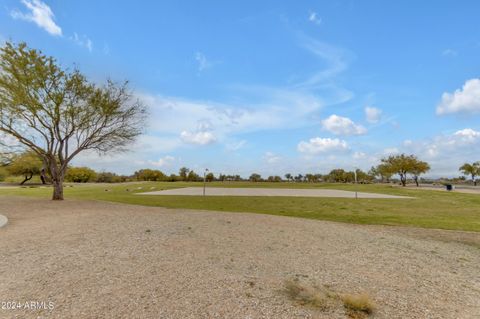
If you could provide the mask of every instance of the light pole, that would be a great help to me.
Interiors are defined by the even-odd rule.
[[[358,199],[357,183],[357,169],[355,166],[354,171],[355,187],[355,199]]]
[[[210,170],[206,169],[205,168],[204,175],[204,179],[203,192],[203,196],[207,195],[206,194],[206,173]]]

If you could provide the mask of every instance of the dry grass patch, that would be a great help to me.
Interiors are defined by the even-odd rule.
[[[338,309],[343,306],[346,310],[347,315],[352,318],[364,318],[370,315],[375,311],[376,307],[375,303],[367,293],[353,294],[339,294],[326,287],[320,287],[303,283],[297,278],[285,281],[285,290],[288,296],[299,304],[306,306],[310,306],[323,311],[331,310],[334,308]]]
[[[360,314],[365,314],[369,315],[373,313],[376,307],[375,303],[370,296],[366,293],[362,293],[358,294],[345,294],[341,296],[345,308],[347,308],[351,314],[359,313]],[[352,316],[355,317],[362,317],[360,316]]]
[[[328,308],[328,303],[329,294],[315,287],[302,283],[297,279],[285,281],[285,289],[289,297],[297,302],[302,305],[307,305],[324,310]]]

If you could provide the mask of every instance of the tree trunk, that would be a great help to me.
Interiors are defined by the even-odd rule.
[[[414,176],[414,180],[416,184],[417,187],[419,187],[418,177],[416,176]]]
[[[401,183],[404,188],[406,185],[406,174],[400,174]]]
[[[33,175],[34,174],[30,174],[30,176],[26,175],[25,176],[24,180],[20,183],[20,185],[24,185],[24,183],[32,179]]]
[[[54,162],[50,164],[51,177],[53,188],[53,193],[52,200],[62,200],[64,199],[63,190],[63,185],[64,177],[65,173],[61,168],[57,167],[55,162]]]
[[[46,182],[46,172],[44,168],[42,168],[40,175],[41,180],[42,184],[44,184],[45,186]]]
[[[63,181],[60,181],[56,179],[54,179],[53,182],[53,193],[52,200],[62,200],[64,199],[63,192]]]

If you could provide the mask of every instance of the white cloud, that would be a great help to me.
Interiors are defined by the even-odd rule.
[[[321,121],[323,128],[328,131],[334,134],[339,135],[361,135],[367,132],[366,128],[360,125],[355,124],[352,120],[346,117],[343,117],[333,114],[326,119]]]
[[[383,150],[383,154],[388,156],[391,155],[397,154],[400,153],[399,149],[395,147],[389,147],[391,148],[386,148]]]
[[[454,57],[458,55],[458,52],[456,50],[450,49],[449,48],[444,50],[443,49],[442,54],[443,56],[452,57]]]
[[[431,160],[444,159],[446,163],[451,163],[453,158],[460,156],[464,156],[466,162],[468,156],[461,155],[474,152],[480,145],[480,132],[470,128],[465,128],[452,133],[439,135],[429,139],[413,141],[411,140],[406,140],[403,142],[401,147],[402,153],[412,153]],[[400,153],[399,149],[395,147],[383,150],[385,155]]]
[[[52,35],[57,36],[61,36],[62,32],[61,28],[54,22],[54,15],[52,11],[48,5],[43,2],[39,0],[22,0],[22,2],[26,7],[30,11],[27,13],[23,13],[17,10],[14,10],[10,12],[11,17],[15,19],[21,19],[27,21],[34,22],[38,26],[46,31]]]
[[[237,151],[244,147],[245,146],[247,142],[244,140],[239,140],[241,141],[236,141],[228,143],[225,146],[228,151]]]
[[[225,140],[231,135],[274,129],[300,127],[313,122],[310,116],[312,112],[318,111],[323,105],[322,101],[313,96],[303,92],[287,91],[264,88],[257,91],[265,100],[252,103],[247,107],[240,104],[224,104],[207,101],[186,100],[181,98],[157,96],[145,94],[136,95],[150,108],[150,126],[149,130],[159,134],[173,134],[178,136],[182,131],[191,132],[199,129],[199,120],[204,127],[208,123],[209,130],[220,140]],[[245,95],[251,94],[254,89],[249,88]]]
[[[308,20],[313,23],[317,25],[320,25],[322,23],[322,19],[320,18],[316,12],[313,11],[309,13],[309,15]]]
[[[403,143],[403,146],[406,146],[407,147],[412,145],[413,143],[413,141],[411,140],[407,140],[409,139],[405,140]]]
[[[455,132],[453,135],[458,138],[463,142],[473,142],[480,139],[480,132],[478,131],[476,131],[470,128],[466,128]]]
[[[341,92],[341,94],[345,96],[345,101],[351,99],[353,94],[349,91],[337,87],[331,82],[335,77],[347,70],[349,63],[353,56],[351,52],[305,36],[303,38],[303,45],[306,49],[319,58],[324,61],[326,66],[325,69],[318,71],[311,76],[306,80],[298,84],[297,87],[321,88],[327,86],[333,91],[337,90]]]
[[[336,139],[315,137],[316,138],[311,138],[308,142],[302,141],[298,144],[297,148],[299,152],[309,154],[331,153],[338,152],[343,152],[349,150],[348,145],[346,141],[335,138]]]
[[[122,153],[114,153],[103,156],[99,156],[96,152],[88,151],[80,153],[73,161],[75,166],[87,166],[99,171],[111,171],[124,174],[130,174],[134,171],[147,166],[154,166],[155,159],[158,159],[158,154],[174,151],[183,146],[183,142],[177,137],[159,137],[152,135],[141,135],[135,143],[131,145],[128,152]],[[170,166],[163,166],[167,168]]]
[[[433,177],[450,177],[459,175],[458,169],[464,162],[472,162],[478,160],[478,150],[480,147],[480,131],[470,128],[465,128],[451,133],[438,135],[431,138],[419,140],[406,140],[402,143],[401,152],[407,154],[415,154],[421,159],[427,161],[430,165],[432,169],[429,175]],[[396,148],[386,149],[384,155],[388,155],[392,153],[400,153],[399,149]]]
[[[447,92],[443,93],[441,101],[437,107],[436,112],[440,115],[448,114],[453,113],[480,113],[480,79],[471,79],[466,81],[462,88],[463,89],[458,89],[453,93],[449,93]]]
[[[245,134],[281,129],[293,129],[313,125],[317,122],[317,115],[323,107],[344,102],[352,98],[352,93],[335,85],[335,78],[348,68],[349,52],[331,45],[314,40],[305,36],[300,36],[299,41],[326,68],[313,70],[314,74],[303,81],[299,80],[288,85],[278,87],[255,85],[230,85],[224,86],[230,96],[236,96],[235,103],[224,103],[216,101],[194,100],[183,98],[141,93],[135,95],[148,106],[150,114],[146,135],[142,136],[136,144],[132,146],[132,153],[116,155],[108,165],[104,160],[98,162],[98,157],[91,159],[86,165],[99,169],[115,170],[121,172],[129,172],[158,159],[160,154],[168,153],[178,158],[174,151],[186,147],[186,143],[202,145],[215,142],[220,143],[228,150],[238,150],[247,143],[240,138]],[[253,159],[241,157],[244,154],[231,154],[225,152],[225,157],[232,156],[232,162],[228,163],[219,159],[212,159],[222,171],[251,173],[252,166],[256,164]],[[214,63],[198,55],[199,67],[203,62]],[[204,154],[199,154],[198,157],[191,158],[191,162],[200,161]],[[181,162],[185,165],[194,166],[193,163]],[[282,159],[281,166],[286,165]],[[269,168],[273,166],[265,163]],[[337,148],[342,149],[342,144]]]
[[[419,154],[423,154],[428,158],[432,160],[443,160],[451,163],[453,158],[457,157],[461,157],[465,162],[471,159],[476,161],[476,151],[480,146],[480,132],[470,128],[464,128],[466,129],[459,130],[451,134],[445,134],[437,136],[430,140],[418,141],[412,143],[410,149]],[[473,157],[467,154],[473,154]]]
[[[109,45],[105,43],[103,47],[102,51],[104,55],[109,55],[110,53],[110,49]]]
[[[197,60],[198,66],[198,71],[201,72],[213,66],[213,63],[208,60],[204,54],[200,52],[196,52],[195,57],[196,62]]]
[[[156,161],[149,161],[150,164],[154,166],[161,167],[171,166],[175,160],[176,159],[172,156],[171,156],[168,155],[161,158]]]
[[[203,145],[207,145],[215,142],[216,138],[212,132],[208,131],[200,131],[194,132],[186,131],[182,131],[180,135],[181,139],[185,142],[191,144]]]
[[[358,160],[359,159],[363,159],[367,158],[367,157],[366,153],[357,151],[355,153],[354,151],[353,158],[354,159]]]
[[[381,109],[369,106],[366,106],[365,109],[364,109],[367,122],[372,123],[378,123],[380,119],[382,114],[382,110]]]
[[[280,161],[281,159],[282,158],[274,153],[270,152],[266,152],[263,157],[264,160],[269,164],[274,164]]]
[[[76,44],[87,49],[90,52],[94,51],[93,50],[93,42],[88,37],[84,35],[81,38],[77,33],[73,33],[75,34],[69,38]]]

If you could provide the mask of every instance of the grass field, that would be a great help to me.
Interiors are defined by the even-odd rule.
[[[480,195],[417,189],[407,189],[386,185],[318,184],[296,183],[280,183],[216,182],[207,184],[212,187],[264,187],[287,188],[324,188],[389,194],[414,197],[414,199],[361,199],[339,198],[277,197],[171,196],[136,196],[135,193],[147,191],[193,186],[202,186],[202,183],[192,183],[145,182],[141,183],[111,184],[76,184],[65,188],[65,198],[70,199],[83,199],[108,201],[139,205],[238,212],[247,212],[307,218],[351,223],[414,226],[418,227],[473,231],[480,231]],[[0,188],[0,195],[51,197],[51,188],[27,188]]]

